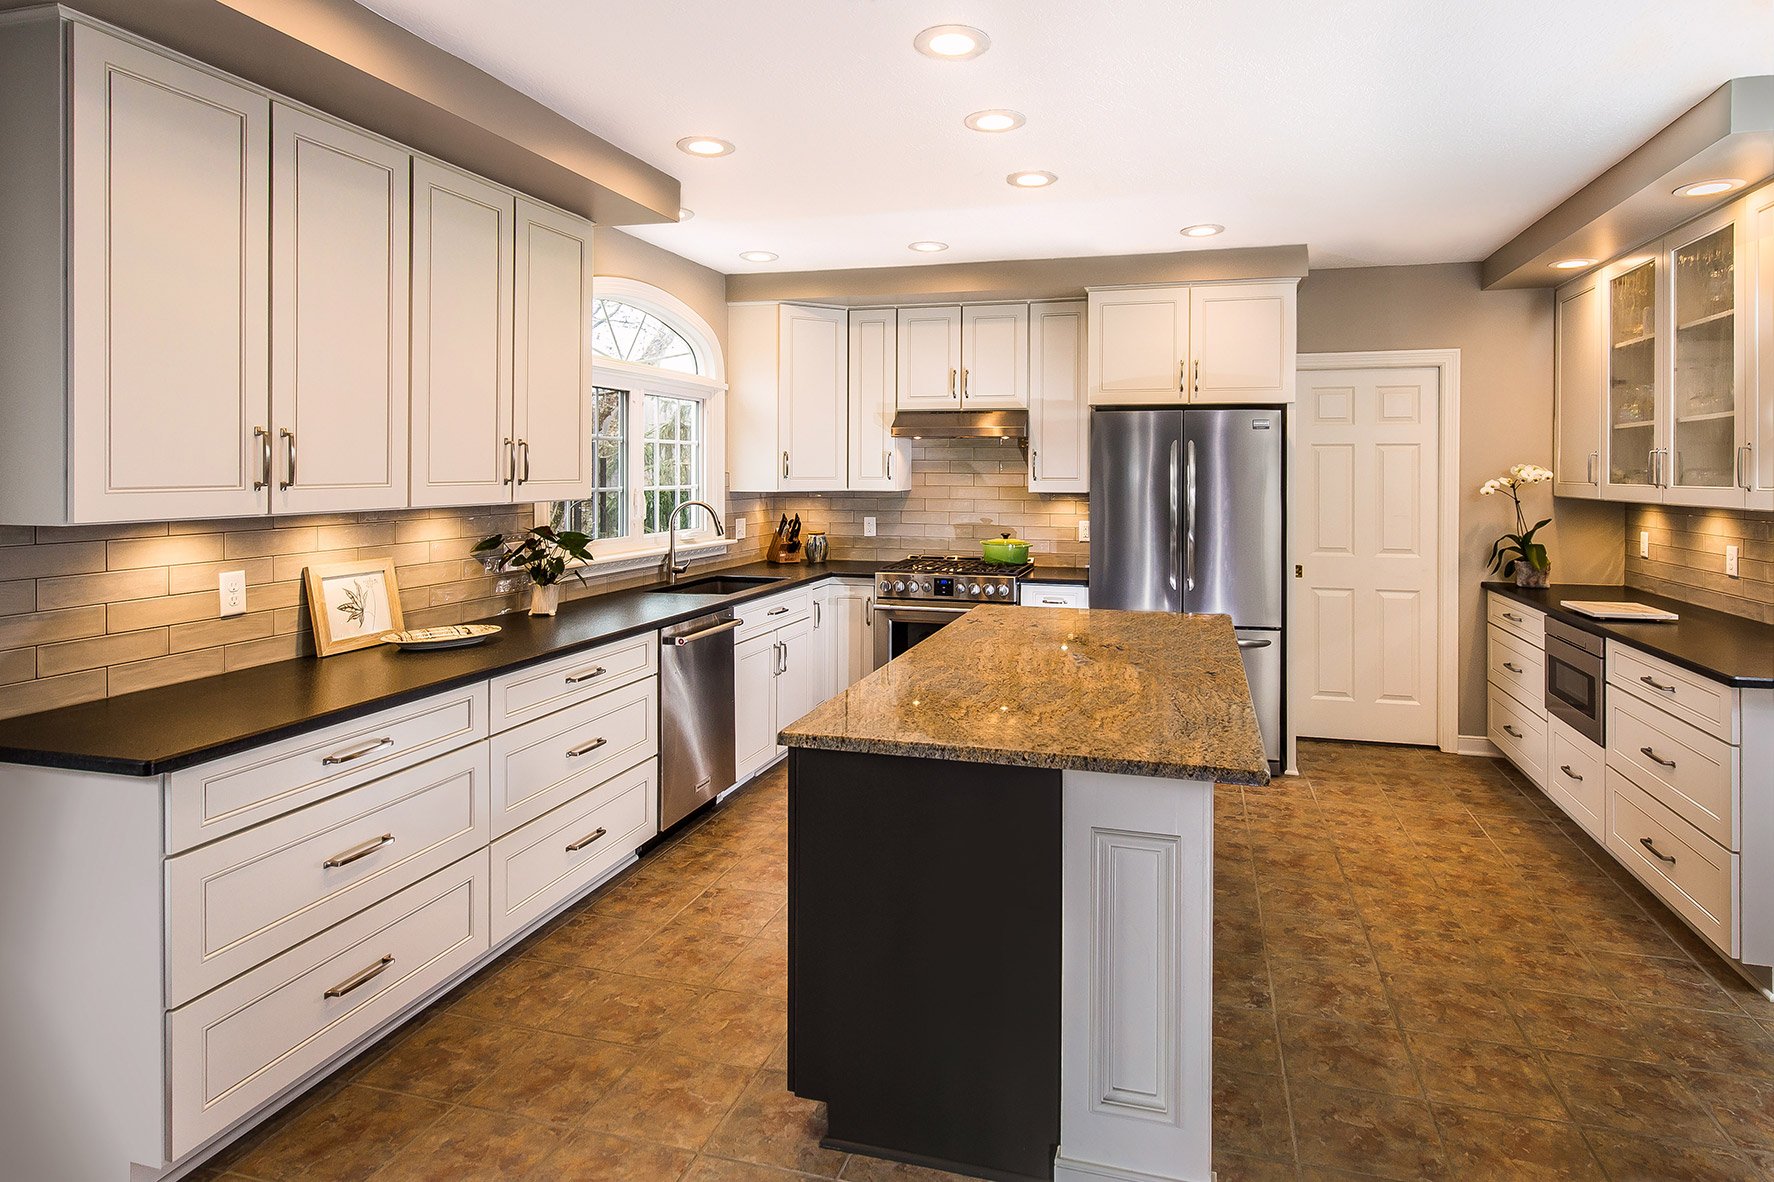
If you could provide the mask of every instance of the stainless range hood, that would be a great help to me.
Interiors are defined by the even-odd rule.
[[[1003,439],[1025,442],[1028,434],[1028,410],[1019,408],[1005,410],[897,412],[890,428],[891,436],[928,439]]]

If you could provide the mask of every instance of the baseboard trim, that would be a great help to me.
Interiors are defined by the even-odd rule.
[[[1466,756],[1494,758],[1502,758],[1502,752],[1488,737],[1481,735],[1462,735],[1458,736],[1455,754]]]
[[[1207,1174],[1189,1178],[1179,1175],[1157,1175],[1133,1169],[1080,1160],[1066,1157],[1062,1149],[1054,1159],[1054,1182],[1141,1182],[1208,1182],[1218,1176],[1210,1170]]]

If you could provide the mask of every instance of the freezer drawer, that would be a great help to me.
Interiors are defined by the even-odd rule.
[[[1237,629],[1236,633],[1252,698],[1256,708],[1265,755],[1273,770],[1278,770],[1282,759],[1283,711],[1283,634],[1280,630],[1257,629]]]

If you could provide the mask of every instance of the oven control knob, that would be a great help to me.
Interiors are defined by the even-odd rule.
[[[883,594],[888,594],[891,590],[891,585],[889,581],[883,580],[880,585],[879,591]]]
[[[997,586],[988,583],[984,588],[984,594],[989,597],[997,595]]]
[[[896,580],[893,588],[895,592],[902,592],[906,590],[906,584],[902,581],[898,581]]]
[[[907,588],[909,592],[918,592],[924,589],[918,580],[915,579],[908,581]]]
[[[968,590],[970,594],[977,595],[981,593],[981,586],[976,583],[970,584]]]

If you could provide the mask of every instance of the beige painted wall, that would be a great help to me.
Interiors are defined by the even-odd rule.
[[[1341,269],[1315,271],[1302,282],[1299,294],[1299,348],[1301,353],[1457,347],[1461,352],[1459,603],[1460,732],[1478,736],[1485,732],[1483,597],[1478,584],[1488,576],[1483,563],[1493,539],[1513,525],[1506,499],[1478,497],[1473,490],[1514,463],[1552,464],[1553,346],[1553,298],[1548,290],[1483,292],[1479,285],[1480,263]],[[1555,579],[1562,582],[1619,583],[1624,576],[1621,551],[1622,509],[1617,505],[1553,499],[1536,489],[1529,506],[1555,518],[1545,539],[1552,553]]]
[[[601,276],[621,277],[649,283],[666,291],[687,303],[715,328],[724,354],[727,346],[727,317],[726,276],[615,229],[599,226],[594,233],[594,253],[596,273]]]

